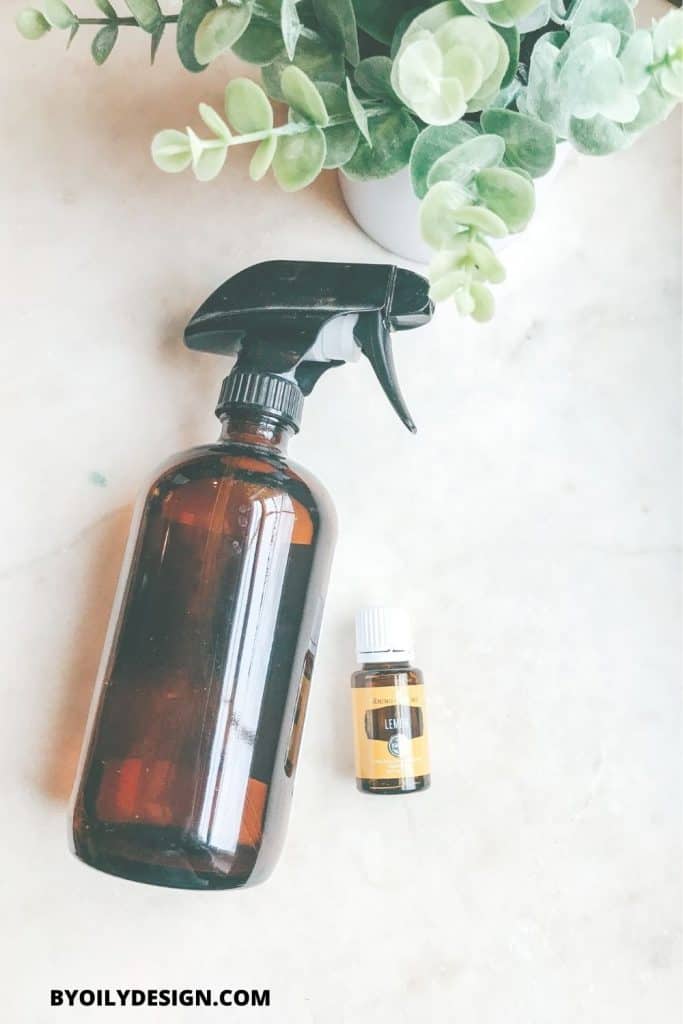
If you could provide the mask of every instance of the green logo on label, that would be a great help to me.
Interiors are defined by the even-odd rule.
[[[405,738],[400,734],[394,734],[390,739],[388,743],[388,749],[390,754],[395,757],[401,757],[404,751],[405,743],[406,743]]]

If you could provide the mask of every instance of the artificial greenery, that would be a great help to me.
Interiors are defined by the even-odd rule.
[[[209,136],[167,128],[152,143],[152,158],[163,171],[175,173],[191,167],[198,180],[208,181],[220,173],[232,146],[253,145],[249,175],[258,182],[270,169],[285,192],[304,188],[325,168],[339,168],[352,179],[382,178],[409,166],[414,193],[421,199],[421,230],[426,241],[436,252],[430,268],[431,292],[436,301],[452,297],[461,312],[486,321],[494,312],[490,287],[506,275],[489,241],[524,229],[534,210],[534,181],[552,168],[557,143],[565,140],[583,153],[601,156],[627,147],[645,128],[666,118],[683,94],[683,11],[672,11],[649,28],[636,29],[631,0],[448,0],[436,3],[399,0],[185,0],[178,14],[164,14],[157,0],[124,0],[129,12],[122,18],[108,0],[93,0],[101,17],[80,17],[62,0],[42,0],[43,9],[23,9],[16,21],[22,36],[33,41],[54,28],[68,33],[69,43],[82,26],[96,26],[91,55],[98,65],[109,58],[121,29],[134,28],[149,34],[152,60],[168,24],[175,25],[177,55],[186,70],[197,73],[229,49],[261,70],[262,87],[246,77],[233,79],[226,87],[222,114],[203,103],[198,111]],[[276,125],[271,100],[286,104],[286,120]]]

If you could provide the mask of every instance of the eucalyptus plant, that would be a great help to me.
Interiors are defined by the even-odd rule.
[[[100,15],[80,17],[62,0],[42,0],[42,11],[31,7],[19,13],[16,24],[24,38],[37,39],[54,29],[66,32],[70,43],[83,26],[96,27],[90,50],[97,65],[109,59],[122,29],[139,30],[149,35],[152,61],[168,24],[174,26],[177,55],[186,71],[198,73],[228,50],[260,69],[261,84],[240,76],[227,83],[221,111],[200,103],[201,135],[192,128],[161,130],[152,141],[152,158],[163,171],[175,173],[189,168],[205,182],[219,175],[233,146],[253,146],[249,171],[255,182],[271,171],[281,188],[290,192],[307,186],[324,168],[338,168],[351,179],[383,178],[407,167],[420,207],[421,231],[435,253],[429,271],[433,299],[453,298],[460,311],[484,322],[493,315],[493,296],[488,286],[502,281],[506,273],[490,242],[525,228],[534,211],[534,180],[551,170],[560,141],[590,155],[604,155],[627,147],[649,126],[665,119],[683,95],[683,11],[673,10],[648,28],[637,28],[630,0],[359,0],[183,0],[179,13],[164,13],[157,0],[124,0],[128,13],[121,17],[109,0],[92,0]],[[284,104],[285,114],[276,120],[273,103]]]

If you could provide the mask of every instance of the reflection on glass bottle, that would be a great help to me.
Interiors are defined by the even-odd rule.
[[[302,738],[304,721],[310,692],[311,679],[314,661],[314,657],[310,649],[306,654],[299,686],[285,764],[285,772],[288,777],[292,776],[297,765]]]

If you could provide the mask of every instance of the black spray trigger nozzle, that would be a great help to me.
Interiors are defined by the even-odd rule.
[[[268,261],[245,269],[221,285],[196,312],[185,329],[185,341],[189,348],[237,356],[231,375],[226,380],[217,412],[221,415],[235,405],[250,405],[277,413],[281,406],[297,428],[301,402],[325,371],[365,355],[392,406],[408,429],[416,431],[398,384],[391,347],[391,333],[424,325],[432,317],[433,307],[428,294],[428,282],[418,274],[392,265],[333,263],[306,261]]]
[[[390,332],[380,311],[370,314],[364,314],[359,317],[354,329],[354,335],[363,353],[368,359],[382,388],[390,403],[403,423],[412,433],[416,433],[417,429],[401,392],[394,364]]]

